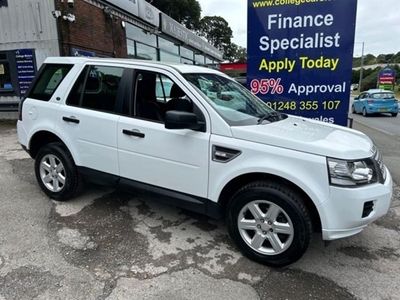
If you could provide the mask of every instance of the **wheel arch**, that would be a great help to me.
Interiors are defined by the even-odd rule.
[[[240,175],[230,180],[224,187],[219,195],[218,202],[225,211],[227,205],[234,194],[242,187],[247,184],[255,181],[266,180],[270,180],[281,183],[287,185],[294,191],[300,194],[310,214],[311,219],[314,230],[318,232],[322,231],[321,217],[317,207],[311,197],[300,187],[298,185],[287,179],[273,174],[257,172],[252,173],[248,173]]]
[[[63,144],[66,148],[71,154],[71,152],[64,141],[57,135],[47,130],[39,130],[33,134],[29,142],[29,148],[28,146],[30,157],[35,158],[41,147],[47,144],[54,142],[59,142]]]

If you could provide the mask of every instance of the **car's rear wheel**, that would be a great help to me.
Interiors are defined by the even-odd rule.
[[[391,113],[392,117],[397,117],[398,113]]]
[[[41,188],[50,198],[61,201],[66,201],[73,197],[81,190],[82,184],[82,179],[77,169],[73,159],[70,153],[62,143],[51,143],[42,147],[39,151],[35,159],[35,172],[37,180]]]
[[[260,263],[275,267],[281,267],[292,263],[296,261],[303,255],[307,248],[311,237],[312,226],[309,214],[300,196],[296,193],[292,191],[286,186],[278,183],[267,181],[261,181],[248,184],[238,191],[233,197],[227,208],[227,223],[230,235],[244,255]]]
[[[364,117],[368,117],[369,115],[367,112],[365,106],[362,111],[362,113]]]

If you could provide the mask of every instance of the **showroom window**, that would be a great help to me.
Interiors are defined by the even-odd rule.
[[[140,43],[136,42],[136,53],[135,58],[149,60],[158,60],[157,51],[157,49]]]
[[[12,77],[11,73],[10,64],[8,60],[7,55],[6,53],[0,53],[0,94],[7,93],[11,93],[15,91],[15,89],[14,85],[12,81]]]
[[[126,30],[127,38],[133,40],[155,47],[157,46],[157,36],[140,28],[128,23],[126,26]]]
[[[181,48],[180,46],[180,56],[186,59],[193,61],[194,56],[194,52],[191,50],[187,48],[182,46]]]
[[[160,61],[169,62],[174,62],[179,63],[180,61],[179,50],[179,46],[170,41],[160,37],[159,36],[158,40],[160,52]]]
[[[195,60],[196,64],[200,65],[204,65],[205,63],[205,58],[204,56],[200,54],[196,54],[195,56]]]
[[[133,58],[148,60],[158,60],[157,40],[157,36],[140,28],[128,23],[126,29],[127,39],[128,57]]]

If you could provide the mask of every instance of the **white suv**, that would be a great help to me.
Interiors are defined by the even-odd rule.
[[[283,266],[298,260],[307,249],[313,229],[321,233],[323,240],[332,240],[360,233],[369,223],[386,214],[391,204],[392,180],[390,173],[383,164],[379,152],[367,136],[354,130],[275,112],[239,84],[220,72],[202,67],[117,59],[57,58],[46,60],[28,94],[21,104],[18,126],[19,141],[35,160],[35,171],[39,185],[49,197],[58,200],[68,200],[79,192],[83,178],[102,184],[145,190],[158,195],[160,199],[174,205],[215,217],[225,216],[230,235],[244,254],[254,260],[272,266]]]

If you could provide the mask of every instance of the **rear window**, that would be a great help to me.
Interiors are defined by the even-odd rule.
[[[72,68],[74,66],[71,64],[46,64],[43,69],[39,76],[34,86],[28,96],[30,98],[36,99],[38,100],[49,101],[57,88]]]
[[[393,93],[376,93],[371,95],[371,98],[376,99],[391,99],[395,98]]]

